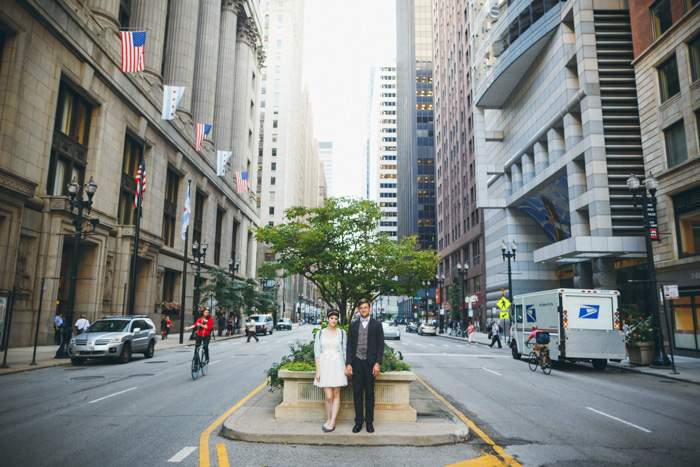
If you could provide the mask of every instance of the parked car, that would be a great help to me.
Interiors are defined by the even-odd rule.
[[[147,316],[134,315],[130,316],[109,316],[97,320],[83,333],[71,338],[68,349],[72,364],[79,365],[89,358],[108,358],[115,359],[121,363],[126,363],[130,360],[133,353],[143,353],[146,358],[153,358],[157,338],[153,322]]]
[[[406,326],[406,331],[407,333],[414,332],[418,332],[418,324],[415,322],[409,322]]]
[[[284,329],[292,331],[292,323],[290,318],[282,318],[280,319],[279,319],[276,326],[276,330],[280,330]]]
[[[421,335],[429,334],[433,335],[437,335],[437,329],[435,325],[433,324],[423,323],[419,326],[418,330],[418,334]]]
[[[268,333],[272,336],[273,330],[273,319],[271,315],[251,315],[250,318],[255,322],[255,326],[256,334],[261,332],[264,336]]]
[[[401,332],[397,324],[393,323],[387,323],[383,325],[384,339],[393,339],[400,340],[400,336]]]

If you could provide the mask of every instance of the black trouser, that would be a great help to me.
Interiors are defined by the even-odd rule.
[[[54,338],[55,340],[55,344],[59,345],[62,343],[63,331],[64,330],[61,326],[59,329],[55,329],[55,334]]]
[[[498,345],[498,348],[502,348],[502,346],[499,333],[494,333],[492,339],[490,346],[491,348],[497,341]]]
[[[375,399],[374,388],[375,378],[372,374],[373,364],[365,360],[354,359],[352,364],[353,376],[352,374],[354,404],[355,410],[355,423],[369,422],[373,422],[374,407]],[[364,393],[364,413],[363,415],[363,391]]]
[[[198,346],[201,344],[203,345],[205,357],[208,362],[209,358],[209,354],[208,347],[211,336],[207,335],[208,336],[196,336],[196,340],[195,351],[196,352]]]
[[[250,342],[250,338],[253,337],[254,337],[256,341],[260,340],[257,338],[256,330],[248,330],[247,333],[248,333],[247,340],[246,342]]]

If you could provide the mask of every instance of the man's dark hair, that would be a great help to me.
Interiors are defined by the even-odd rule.
[[[360,306],[365,303],[369,305],[371,308],[371,304],[369,300],[364,298],[358,301],[356,306],[357,306],[358,310]]]

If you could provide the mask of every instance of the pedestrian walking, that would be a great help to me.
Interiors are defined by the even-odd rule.
[[[352,322],[349,326],[346,353],[346,376],[352,376],[353,388],[353,396],[355,411],[355,424],[351,432],[357,433],[362,430],[363,421],[366,425],[366,430],[370,433],[374,433],[373,421],[375,397],[374,390],[375,377],[379,375],[383,355],[384,343],[384,335],[381,323],[370,316],[371,305],[367,299],[359,299],[358,304],[360,319]]]
[[[90,322],[86,319],[86,315],[82,314],[80,319],[76,320],[75,327],[78,335],[84,333],[90,325]]]
[[[172,323],[169,317],[166,316],[166,333],[165,338],[167,339],[171,329]]]
[[[321,428],[325,432],[330,432],[334,430],[337,416],[340,408],[340,388],[346,386],[348,382],[345,372],[345,366],[346,338],[344,330],[337,328],[339,313],[337,309],[332,309],[327,312],[328,326],[324,329],[319,330],[314,341],[314,354],[316,366],[314,385],[323,388],[325,396],[325,404],[327,419]]]
[[[250,317],[246,323],[247,342],[250,342],[251,337],[255,338],[256,342],[260,341],[259,340],[257,336],[255,327],[255,323]]]
[[[500,325],[498,320],[496,320],[492,323],[491,327],[491,331],[492,339],[491,344],[489,344],[489,347],[492,348],[495,342],[499,343],[498,344],[498,348],[502,348],[502,346],[500,336]]]
[[[233,335],[233,318],[231,317],[229,317],[227,323],[226,336],[230,336]]]
[[[61,345],[63,337],[63,332],[65,324],[63,319],[63,315],[60,311],[56,317],[55,315],[54,324],[54,329],[55,333],[54,337],[56,345]]]
[[[161,336],[161,340],[165,340],[167,332],[167,323],[166,316],[163,316],[161,320],[160,327]]]
[[[477,348],[478,346],[478,342],[476,341],[474,336],[475,330],[474,324],[470,321],[467,328],[468,340],[467,346],[471,346],[471,343],[474,343]]]
[[[222,336],[226,323],[225,314],[221,313],[218,318],[218,336]]]

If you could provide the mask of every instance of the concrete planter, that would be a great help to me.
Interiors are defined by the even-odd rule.
[[[283,400],[275,409],[275,419],[320,420],[325,420],[326,416],[323,390],[313,385],[315,371],[301,371],[279,370],[279,378],[284,381]],[[416,374],[410,371],[381,373],[375,380],[375,401],[374,420],[415,422],[417,418],[417,412],[411,405],[409,401],[409,389],[411,382],[416,381]],[[349,378],[348,386],[341,388],[341,405],[338,420],[354,420],[355,413],[354,408],[352,383]]]
[[[630,363],[637,365],[647,366],[651,364],[654,350],[654,342],[636,342],[632,343],[626,343]]]

